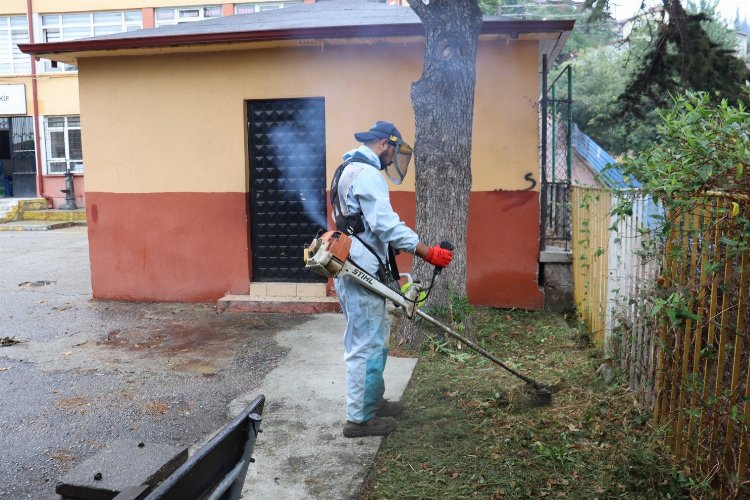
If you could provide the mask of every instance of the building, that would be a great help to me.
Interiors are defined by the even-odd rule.
[[[28,44],[22,50],[36,57],[78,67],[83,150],[86,166],[86,198],[94,297],[105,299],[192,301],[214,300],[228,294],[263,294],[278,286],[315,295],[326,286],[301,268],[301,248],[327,222],[326,189],[343,153],[355,146],[353,132],[366,129],[378,118],[397,122],[407,139],[415,136],[409,87],[421,76],[424,53],[423,27],[412,10],[378,3],[332,0],[243,16],[222,17],[197,23],[101,36],[92,39]],[[478,49],[472,159],[473,179],[468,232],[467,246],[469,299],[476,304],[537,309],[544,305],[539,283],[539,89],[543,56],[554,61],[571,30],[574,22],[486,18]],[[411,224],[416,210],[412,176],[392,192],[393,206]]]
[[[0,5],[0,165],[2,195],[20,197],[45,197],[54,208],[64,203],[64,173],[73,172],[77,204],[85,206],[84,182],[85,162],[81,141],[81,133],[77,67],[58,64],[44,59],[36,61],[18,49],[18,43],[64,42],[77,39],[240,14],[252,13],[281,8],[304,1],[279,0],[247,1],[235,3],[209,3],[193,0],[110,0],[95,2],[84,0],[1,0]]]
[[[737,56],[746,62],[749,68],[750,66],[750,59],[748,56],[748,47],[750,43],[750,23],[748,23],[746,16],[741,22],[740,17],[739,9],[738,7],[734,25],[734,30],[737,37]]]

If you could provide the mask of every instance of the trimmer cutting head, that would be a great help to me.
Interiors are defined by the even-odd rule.
[[[527,383],[524,387],[525,391],[529,396],[532,404],[535,406],[543,406],[551,404],[553,399],[553,393],[550,388],[539,384],[533,384]]]

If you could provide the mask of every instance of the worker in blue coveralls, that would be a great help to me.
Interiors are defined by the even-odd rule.
[[[391,207],[388,187],[381,170],[395,184],[400,184],[406,174],[412,150],[403,140],[397,128],[390,122],[378,121],[367,131],[353,135],[363,145],[344,154],[344,162],[337,171],[332,186],[332,197],[336,194],[333,213],[338,229],[343,225],[353,235],[350,256],[362,269],[386,281],[389,254],[393,259],[393,249],[406,251],[420,257],[435,266],[446,267],[452,259],[452,252],[439,246],[429,247],[420,241],[417,234],[403,223]],[[385,299],[364,288],[347,276],[335,279],[335,287],[347,324],[344,336],[347,393],[346,422],[342,433],[347,437],[387,435],[397,427],[395,418],[404,411],[403,403],[383,399],[384,389],[383,373],[387,356],[390,330]]]

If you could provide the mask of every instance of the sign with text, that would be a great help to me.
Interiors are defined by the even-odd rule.
[[[26,115],[27,111],[27,104],[24,84],[0,84],[0,116],[9,115]]]

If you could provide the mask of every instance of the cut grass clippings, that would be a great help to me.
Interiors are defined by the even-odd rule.
[[[591,346],[557,314],[479,308],[473,317],[474,332],[479,344],[525,374],[556,387],[552,405],[534,407],[522,389],[523,383],[486,359],[466,349],[457,351],[454,346],[436,350],[436,341],[419,353],[419,361],[403,399],[408,409],[399,420],[399,428],[386,439],[377,454],[375,467],[360,493],[360,499],[489,498],[643,498],[689,498],[692,492],[683,474],[671,464],[656,432],[649,427],[649,411],[639,406],[617,378],[608,384],[596,372],[603,361],[600,350]]]

